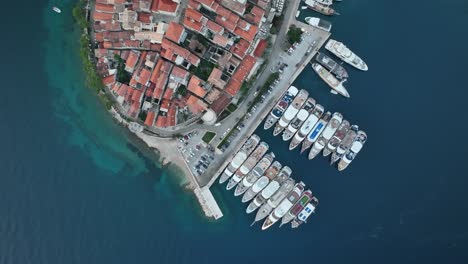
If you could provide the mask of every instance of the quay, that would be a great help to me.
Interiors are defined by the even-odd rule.
[[[297,0],[288,2],[283,13],[283,21],[277,34],[273,36],[270,52],[275,55],[270,57],[264,63],[264,68],[256,77],[251,86],[251,91],[238,106],[237,110],[215,125],[201,124],[194,122],[185,123],[183,127],[160,128],[152,127],[135,134],[153,148],[157,150],[164,159],[162,165],[170,163],[180,168],[190,182],[190,186],[199,202],[206,216],[218,219],[224,216],[211,192],[210,188],[243,144],[253,133],[282,95],[295,80],[329,38],[330,33],[295,20],[295,15],[301,2]],[[302,40],[291,54],[285,52],[290,46],[287,42],[287,32],[292,25],[303,29]],[[265,84],[271,74],[276,72],[280,72],[279,82],[273,86],[271,92],[267,93],[261,102],[253,104],[257,99],[257,90]],[[242,120],[242,127],[235,136],[229,137],[230,145],[221,150],[217,148],[231,130],[238,129],[236,125]],[[112,111],[112,115],[122,124],[126,125],[125,115],[121,115],[123,111],[118,103]],[[202,137],[208,131],[216,135],[209,143],[203,142]],[[197,171],[197,167],[202,159],[209,161],[202,173]]]

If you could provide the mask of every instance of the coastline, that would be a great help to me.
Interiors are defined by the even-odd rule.
[[[195,196],[205,215],[209,219],[214,218],[215,220],[221,218],[223,215],[211,192],[207,186],[201,187],[198,183],[194,176],[188,168],[188,166],[179,150],[176,139],[168,138],[160,138],[149,135],[144,132],[131,132],[135,137],[143,142],[143,143],[157,154],[159,158],[158,163],[160,163],[162,167],[170,170],[174,170],[174,174],[181,175],[184,181],[180,186],[186,191],[192,192]],[[119,113],[113,107],[108,111],[116,122],[126,127],[127,127],[129,123],[121,117]]]

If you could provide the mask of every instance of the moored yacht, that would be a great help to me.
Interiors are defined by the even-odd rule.
[[[332,155],[331,159],[330,164],[331,165],[343,157],[344,154],[348,151],[357,135],[358,130],[358,126],[356,125],[352,125],[348,131],[346,135],[339,145],[336,150]]]
[[[299,91],[296,87],[292,86],[288,88],[288,89],[283,95],[282,97],[277,103],[270,113],[266,120],[264,124],[264,129],[268,129],[270,128],[280,119],[284,112],[288,107],[293,100],[295,98]]]
[[[336,78],[340,80],[347,79],[349,76],[345,68],[323,53],[318,53],[315,59],[318,62],[324,67],[328,70],[335,75]]]
[[[363,71],[367,71],[368,70],[368,66],[367,65],[360,57],[355,54],[348,48],[342,43],[332,39],[331,39],[326,43],[325,48],[339,58],[350,65],[358,69]]]
[[[317,104],[308,118],[294,136],[289,146],[289,150],[291,150],[295,148],[303,141],[313,128],[322,115],[324,111],[323,105]]]
[[[310,190],[306,190],[301,196],[294,206],[289,210],[287,214],[282,217],[282,221],[281,222],[280,227],[283,225],[288,223],[294,219],[295,219],[298,214],[302,211],[312,198],[312,191]]]
[[[286,214],[291,208],[299,199],[301,195],[304,190],[305,184],[302,182],[296,184],[294,188],[287,196],[275,209],[265,220],[262,226],[262,230],[265,230],[270,227]]]
[[[306,101],[309,93],[305,90],[301,89],[298,94],[291,104],[286,110],[276,125],[274,130],[273,135],[276,136],[282,132],[289,124],[292,120],[297,114]]]
[[[355,157],[361,150],[363,146],[367,140],[367,136],[365,132],[363,131],[358,131],[357,136],[347,153],[342,157],[338,164],[338,170],[341,171],[347,168],[348,165],[353,161]]]
[[[331,139],[326,146],[326,147],[323,151],[323,156],[326,157],[330,155],[331,153],[335,151],[338,146],[346,135],[350,127],[350,122],[346,120],[342,121],[342,122],[337,130]]]
[[[297,115],[291,122],[283,133],[282,138],[285,142],[286,141],[290,140],[292,136],[293,136],[308,117],[311,111],[314,109],[315,105],[315,99],[311,98],[309,98]]]
[[[248,214],[254,211],[259,207],[261,206],[277,192],[283,185],[290,176],[292,174],[292,170],[287,166],[286,166],[281,169],[281,170],[274,179],[274,180],[269,183],[255,198],[248,206],[246,210],[247,215]]]
[[[291,225],[292,228],[296,228],[300,226],[303,223],[305,223],[310,215],[315,212],[315,210],[319,203],[319,201],[316,197],[312,197],[311,202],[308,204],[306,206],[298,215],[292,222]]]
[[[257,212],[254,222],[254,223],[263,219],[269,215],[273,209],[275,209],[281,202],[287,196],[291,190],[293,190],[295,182],[293,178],[288,178],[274,194],[261,206]]]
[[[233,195],[238,196],[244,193],[249,188],[264,174],[267,169],[271,164],[272,163],[275,156],[273,152],[271,152],[263,157],[248,175],[242,179],[241,183],[238,184]]]
[[[227,180],[231,177],[247,158],[255,148],[257,146],[260,141],[260,139],[257,135],[253,134],[244,144],[242,147],[236,154],[229,165],[226,168],[220,178],[219,181],[220,184],[224,183]]]
[[[228,190],[232,189],[235,186],[248,174],[263,156],[268,150],[269,149],[269,145],[265,142],[261,142],[256,148],[253,152],[248,158],[241,166],[236,172],[232,178],[229,181],[226,188]]]
[[[336,94],[337,93],[347,98],[351,97],[350,96],[347,90],[343,85],[343,84],[346,80],[346,79],[341,81],[336,78],[332,73],[326,70],[323,66],[318,63],[312,63],[312,67],[314,70],[325,83],[329,85],[330,88],[332,88],[332,92]]]
[[[305,4],[311,9],[315,11],[324,15],[329,15],[327,16],[335,15],[339,15],[339,13],[337,12],[332,8],[328,5],[320,4],[325,1],[318,0],[321,1],[322,2],[319,2],[316,0],[305,0]]]
[[[326,145],[335,133],[338,128],[343,120],[343,116],[339,113],[335,112],[324,130],[319,138],[313,145],[309,153],[308,158],[311,159],[315,158],[318,153],[323,150]]]
[[[258,179],[244,194],[242,198],[242,202],[244,203],[249,201],[252,199],[261,191],[274,179],[281,169],[283,164],[279,163],[281,162],[275,161],[268,169],[263,176]]]
[[[312,144],[316,141],[321,134],[325,128],[330,119],[331,115],[331,112],[327,111],[322,117],[315,125],[314,127],[303,142],[302,143],[301,149],[301,153],[310,148]]]

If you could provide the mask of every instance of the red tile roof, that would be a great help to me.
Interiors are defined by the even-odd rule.
[[[163,99],[165,99],[170,100],[172,97],[174,93],[174,90],[170,88],[167,88],[165,92],[164,91]]]
[[[96,3],[95,6],[95,10],[101,12],[114,13],[114,5],[112,4],[106,4]]]
[[[150,78],[150,81],[155,84],[156,84],[157,79],[159,76],[161,67],[163,63],[163,60],[161,59],[159,59],[154,68],[152,74]]]
[[[232,96],[235,96],[239,91],[242,85],[242,83],[233,78],[231,78],[226,88],[225,89],[226,92]]]
[[[188,6],[192,8],[197,9],[200,7],[200,3],[196,2],[198,1],[193,0],[189,0],[188,5]]]
[[[251,10],[250,13],[245,15],[246,20],[254,24],[259,25],[260,22],[265,13],[265,11],[259,7],[258,6],[254,6]]]
[[[174,13],[177,9],[179,4],[171,0],[153,0],[153,2],[151,6],[151,11],[155,12],[159,12]]]
[[[172,41],[177,42],[175,43],[180,43],[180,41],[181,37],[184,32],[184,27],[181,25],[177,23],[173,22],[172,21],[169,25],[165,34],[165,37]]]
[[[236,44],[231,47],[230,51],[235,55],[241,58],[243,58],[248,49],[250,44],[245,40],[244,39],[240,39]]]
[[[212,41],[216,44],[222,47],[226,47],[229,41],[229,39],[221,35],[217,35],[219,34],[215,35]]]
[[[175,104],[171,104],[168,111],[167,115],[168,119],[167,126],[174,126],[176,125],[176,121],[177,107]]]
[[[225,93],[221,93],[217,99],[209,107],[219,115],[229,104],[231,102],[231,98]]]
[[[187,105],[189,109],[189,111],[196,115],[199,114],[205,110],[207,106],[205,106],[207,105],[200,100],[196,96],[190,95],[187,101]]]
[[[152,18],[151,14],[147,13],[139,12],[138,15],[138,21],[145,23],[151,23],[151,16]]]
[[[207,91],[203,88],[203,81],[196,76],[194,75],[192,75],[192,76],[188,84],[188,85],[187,89],[194,94],[202,98],[206,95]]]
[[[95,40],[99,42],[103,42],[104,41],[103,32],[98,32],[96,33],[95,34]]]
[[[263,54],[268,44],[268,41],[265,39],[261,39],[258,43],[256,48],[253,54],[254,54],[255,57],[261,57]]]
[[[145,68],[141,70],[139,77],[139,83],[143,85],[146,85],[150,78],[151,74],[151,72],[147,69]]]
[[[182,67],[175,66],[172,70],[170,75],[180,79],[184,79],[188,77],[189,72],[184,69],[180,68]]]
[[[165,58],[174,62],[175,62],[176,56],[177,55],[182,57],[186,60],[192,64],[196,66],[199,64],[200,60],[197,56],[193,54],[189,51],[187,49],[183,48],[176,44],[166,39],[163,39],[162,43],[162,47],[161,56]]]
[[[225,90],[228,93],[233,96],[237,94],[246,78],[251,72],[256,62],[256,59],[250,55],[247,55],[237,69],[235,73],[232,76]]]
[[[185,17],[186,17],[190,19],[199,22],[201,22],[201,20],[203,17],[203,15],[199,12],[193,9],[189,8],[187,8],[185,13]]]
[[[116,80],[115,75],[110,75],[102,79],[102,81],[104,85],[109,87],[114,84]]]
[[[165,116],[159,115],[156,122],[155,126],[158,127],[166,127],[166,125],[167,117]]]
[[[221,79],[221,77],[223,74],[223,72],[219,69],[218,68],[214,68],[211,73],[208,79],[208,82],[212,83],[215,86],[221,89],[222,89],[225,87],[226,83],[225,81]]]
[[[242,23],[238,23],[243,25],[241,26],[238,25],[234,31],[235,34],[250,42],[252,42],[256,35],[258,31],[258,27],[254,25],[249,24],[246,22],[242,20],[240,20],[246,23],[245,25]]]
[[[195,0],[198,2],[202,4],[203,4],[208,7],[212,7],[212,6],[215,1],[216,0]]]
[[[210,20],[209,20],[206,25],[208,29],[215,33],[219,33],[223,31],[223,27]]]
[[[152,127],[154,123],[156,113],[154,112],[148,112],[145,120],[145,125],[149,127]]]
[[[194,31],[201,32],[203,26],[200,22],[194,21],[186,17],[185,16],[183,23],[183,25],[189,29],[190,29]]]
[[[111,21],[113,18],[113,14],[97,12],[95,11],[93,15],[93,19],[96,21]]]
[[[131,68],[129,69],[134,69],[134,68],[138,62],[140,57],[140,53],[135,51],[131,51],[129,56],[126,62],[126,67]]]

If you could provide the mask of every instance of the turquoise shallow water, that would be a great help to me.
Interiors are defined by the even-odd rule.
[[[154,163],[155,156],[114,123],[85,86],[77,53],[78,35],[70,15],[72,1],[33,1],[22,9],[20,23],[12,23],[19,17],[11,12],[2,17],[5,26],[1,74],[3,82],[0,100],[1,139],[0,180],[0,263],[220,263],[274,263],[295,262],[342,263],[346,262],[377,263],[466,262],[468,244],[466,223],[468,219],[465,193],[466,179],[463,161],[467,154],[465,140],[453,141],[454,131],[465,131],[467,120],[463,113],[466,91],[461,81],[468,58],[467,52],[453,48],[466,46],[468,39],[462,33],[468,16],[466,2],[453,0],[441,7],[438,1],[426,1],[422,7],[418,3],[375,1],[345,1],[337,6],[343,15],[334,19],[334,37],[343,40],[369,63],[370,70],[367,74],[350,70],[349,86],[352,98],[347,100],[331,95],[309,67],[294,84],[307,90],[328,109],[341,112],[368,132],[370,142],[349,169],[342,174],[329,167],[324,159],[310,161],[286,150],[286,144],[262,130],[256,131],[270,144],[280,160],[294,169],[294,177],[306,181],[320,199],[320,209],[300,231],[274,228],[266,232],[250,227],[251,217],[244,214],[244,206],[220,185],[212,188],[226,216],[218,222],[206,221],[191,194],[182,191],[178,174]],[[60,5],[64,12],[59,16],[49,10],[52,5]],[[444,31],[444,39],[436,34]],[[5,10],[17,10],[6,5]]]

